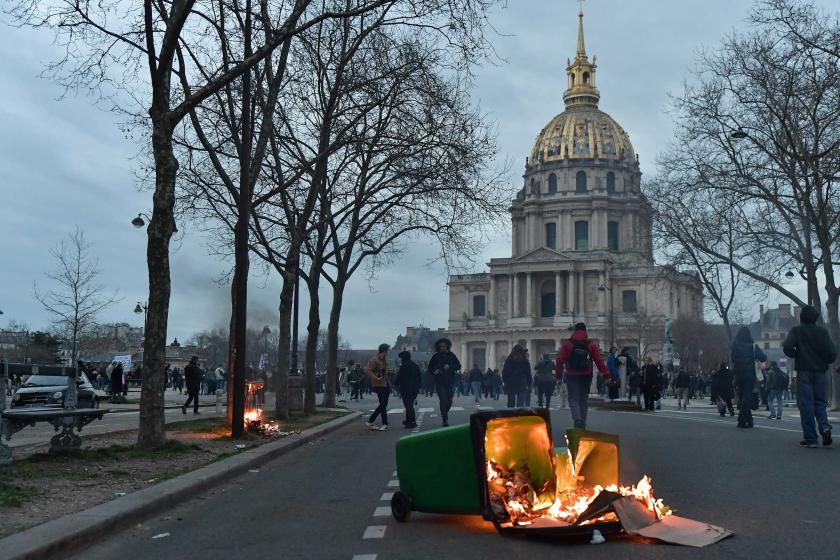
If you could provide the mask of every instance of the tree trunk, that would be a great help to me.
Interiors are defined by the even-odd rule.
[[[280,296],[280,305],[279,309],[280,315],[278,330],[277,365],[275,384],[275,416],[279,419],[287,419],[289,415],[288,390],[288,383],[290,362],[291,330],[292,311],[294,294],[294,275],[297,271],[297,258],[295,257],[293,266],[289,263],[293,260],[287,259],[288,272],[282,274],[283,284]]]
[[[309,279],[307,284],[310,300],[309,315],[307,329],[307,338],[305,354],[305,384],[304,413],[309,414],[316,412],[316,358],[319,332],[320,328],[320,310],[318,289],[320,276],[320,260],[316,257],[311,265]]]
[[[345,287],[344,280],[337,279],[333,289],[333,297],[326,337],[326,376],[325,391],[322,406],[333,409],[336,405],[336,391],[338,363],[338,338],[340,317],[343,300],[343,294]]]
[[[838,307],[840,304],[840,290],[831,283],[827,282],[826,289],[827,294],[826,301],[826,305],[828,318],[827,325],[831,338],[834,343],[836,348],[840,348],[840,315]],[[830,365],[827,377],[829,384],[829,398],[830,410],[835,411],[840,410],[840,374],[835,371],[834,365]]]
[[[232,428],[233,408],[233,401],[234,391],[233,387],[236,341],[236,332],[233,314],[229,323],[228,337],[227,360],[226,406],[226,421],[228,426]],[[233,288],[231,288],[232,296],[234,298]],[[235,305],[232,298],[231,305]]]
[[[140,407],[138,438],[138,446],[145,448],[157,447],[166,443],[164,405],[165,380],[164,369],[169,305],[171,289],[169,254],[169,245],[174,226],[175,183],[178,167],[172,145],[173,130],[162,112],[153,108],[150,112],[152,123],[152,141],[155,164],[155,187],[152,216],[147,229],[147,260],[149,287],[148,308],[146,316],[144,336],[143,378]]]

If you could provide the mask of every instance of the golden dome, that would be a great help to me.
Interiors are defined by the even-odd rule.
[[[622,162],[635,163],[635,153],[628,135],[620,125],[609,115],[594,107],[573,107],[554,117],[538,135],[531,153],[531,163],[536,164],[567,159],[598,159]]]

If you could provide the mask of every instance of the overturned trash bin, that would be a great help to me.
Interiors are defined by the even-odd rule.
[[[401,489],[392,496],[392,512],[397,521],[407,521],[412,511],[429,513],[481,515],[503,534],[537,535],[547,537],[581,537],[592,538],[593,534],[608,535],[623,531],[681,544],[705,546],[732,534],[724,529],[675,517],[669,524],[659,524],[672,513],[661,501],[654,498],[649,478],[645,477],[635,486],[620,486],[619,444],[617,436],[577,429],[566,431],[566,447],[554,448],[548,411],[541,409],[514,409],[498,411],[483,411],[473,414],[468,425],[447,428],[401,438],[397,444],[397,472]],[[691,533],[692,538],[681,538],[680,530]]]

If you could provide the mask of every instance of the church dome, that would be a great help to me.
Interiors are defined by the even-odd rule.
[[[594,106],[575,106],[554,117],[542,130],[537,137],[531,153],[531,160],[534,164],[567,159],[599,159],[635,163],[635,153],[628,134],[611,116]]]
[[[582,9],[579,15],[576,58],[567,62],[568,85],[563,97],[566,108],[564,112],[554,117],[538,135],[531,153],[531,164],[537,164],[568,159],[599,159],[634,164],[636,156],[628,135],[612,117],[598,109],[600,94],[596,86],[596,59],[590,62],[586,53]]]

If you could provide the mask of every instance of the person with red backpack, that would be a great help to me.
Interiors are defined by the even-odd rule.
[[[610,372],[599,351],[597,344],[593,341],[589,340],[584,323],[577,323],[570,338],[563,343],[556,358],[556,372],[561,372],[565,370],[565,377],[568,389],[569,405],[574,423],[574,427],[585,429],[588,409],[588,398],[592,380],[593,361],[608,382],[611,377]]]

